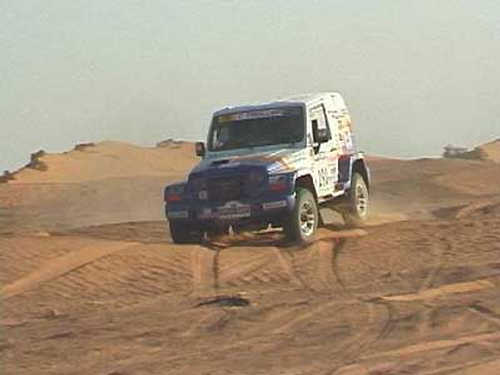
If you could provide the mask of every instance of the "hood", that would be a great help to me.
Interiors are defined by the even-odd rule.
[[[234,172],[244,173],[254,169],[266,170],[267,174],[290,173],[296,171],[299,167],[299,162],[305,158],[304,149],[283,149],[276,151],[269,151],[251,154],[221,157],[219,158],[205,158],[190,172],[199,176],[218,175],[228,175]]]

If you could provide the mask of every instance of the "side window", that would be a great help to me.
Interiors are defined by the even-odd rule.
[[[311,122],[312,126],[313,135],[317,134],[318,126],[318,120],[313,118]],[[317,143],[318,140],[314,138],[317,138],[313,136],[314,140],[313,138],[314,143]]]
[[[328,113],[328,118],[329,122],[333,128],[334,130],[334,136],[338,142],[343,142],[343,136],[341,132],[339,130],[340,124],[340,120],[339,114],[337,110],[331,111],[333,110],[329,110]]]
[[[319,105],[314,107],[309,110],[309,114],[311,123],[311,126],[313,130],[313,134],[317,134],[315,130],[320,129],[326,129],[328,133],[330,140],[331,138],[331,133],[326,116],[325,110],[323,105]],[[315,138],[314,140],[315,144],[317,141]]]

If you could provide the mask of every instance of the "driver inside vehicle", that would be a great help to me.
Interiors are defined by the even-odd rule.
[[[214,144],[215,148],[220,149],[224,148],[229,139],[229,128],[227,127],[223,127],[219,129],[219,131],[215,134],[216,136],[216,140],[215,138]]]

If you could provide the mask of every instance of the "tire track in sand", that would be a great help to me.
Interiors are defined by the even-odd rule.
[[[319,315],[323,314],[330,310],[329,315],[333,316],[339,311],[352,304],[359,304],[359,298],[353,298],[345,292],[345,288],[331,267],[334,260],[334,250],[342,243],[341,239],[364,236],[366,232],[362,230],[346,230],[319,237],[318,241],[310,245],[301,252],[305,252],[302,257],[305,264],[299,263],[295,255],[299,252],[287,250],[275,249],[275,253],[280,263],[292,281],[300,285],[312,295],[327,291],[334,294],[333,299],[314,306],[294,308],[273,314],[272,323],[268,325],[272,334],[280,335],[284,334]],[[373,322],[375,318],[375,309],[369,305],[367,312],[369,322]],[[310,268],[309,273],[310,279],[301,274],[306,268]],[[348,346],[353,341],[357,341],[358,335],[355,339],[349,340]],[[253,334],[264,330],[255,329]],[[351,297],[346,300],[345,297]]]
[[[273,282],[276,278],[268,272],[264,270],[261,275],[256,272],[260,270],[265,266],[273,263],[269,261],[272,253],[257,254],[248,256],[244,256],[229,263],[221,263],[221,254],[231,249],[231,247],[223,248],[208,246],[206,247],[199,247],[191,249],[191,265],[193,285],[193,292],[197,293],[210,291],[214,292],[222,287],[229,286],[234,286],[256,282],[265,284]]]
[[[211,290],[216,289],[217,283],[216,281],[218,272],[216,259],[219,251],[201,247],[196,247],[191,250],[191,263],[193,282],[193,291]]]
[[[433,244],[432,248],[435,252],[435,256],[437,260],[435,264],[422,284],[419,289],[419,293],[421,293],[432,287],[433,284],[436,277],[443,267],[444,257],[444,250],[440,246],[436,246],[436,244]],[[452,249],[452,245],[447,241],[446,246],[447,246],[447,250],[449,253]]]
[[[485,341],[498,342],[500,339],[500,332],[494,332],[492,333],[486,333],[461,337],[454,339],[445,339],[423,342],[392,350],[361,356],[363,360],[377,359],[387,357],[395,357],[399,358],[422,352],[426,352],[434,350],[438,350],[451,347],[455,347],[459,345],[472,343]]]
[[[363,299],[349,291],[346,285],[340,276],[339,267],[339,256],[346,243],[346,239],[344,238],[331,247],[331,268],[336,280],[346,294],[351,296],[358,301],[361,305],[366,307],[368,317],[364,329],[351,338],[341,353],[346,361],[353,360],[359,357],[361,353],[374,344],[380,339],[386,336],[391,330],[393,315],[393,308],[389,303],[377,301],[368,301]],[[386,315],[383,319],[382,328],[373,327],[377,322],[377,318],[382,315]],[[377,308],[383,308],[386,314],[380,313],[376,313]]]
[[[383,325],[376,337],[370,340],[369,329],[364,333],[359,333],[358,338],[359,343],[353,343],[353,351],[343,351],[342,355],[348,359],[362,358],[362,360],[392,356],[408,355],[414,352],[431,351],[472,342],[480,342],[498,337],[498,332],[491,335],[480,335],[452,340],[441,340],[430,344],[424,343],[416,344],[399,351],[395,350],[363,356],[364,352],[378,341],[388,336],[396,326],[399,312],[396,306],[391,302],[408,302],[429,299],[431,300],[442,295],[471,292],[487,288],[493,288],[493,284],[487,280],[477,280],[470,282],[457,283],[434,287],[435,281],[443,268],[446,250],[451,253],[451,245],[447,240],[444,248],[438,243],[433,242],[431,249],[434,257],[434,261],[427,274],[417,289],[416,293],[410,294],[390,296],[381,296],[371,300],[358,299],[372,309],[378,306],[384,306],[387,316]],[[343,246],[335,248],[335,257],[332,266],[340,284],[347,290],[347,286],[340,277],[339,271],[340,263],[338,258]],[[420,324],[421,336],[431,329],[430,312],[426,311],[422,316],[423,320]],[[489,321],[498,325],[498,319],[471,307],[469,311],[476,313]],[[375,316],[371,314],[370,323],[375,324]],[[465,319],[460,319],[459,323],[464,324]]]
[[[267,253],[253,256],[231,267],[222,267],[220,264],[218,268],[219,272],[218,277],[218,282],[223,283],[243,281],[243,282],[248,283],[248,281],[244,280],[244,277],[250,274],[252,274],[261,269],[264,265],[269,264],[269,259],[271,254]]]
[[[242,258],[230,259],[224,259],[228,262],[221,263],[221,254],[237,247],[237,244],[208,243],[206,247],[195,248],[191,251],[193,278],[194,293],[217,293],[221,286],[247,284],[256,282],[260,284],[268,284],[273,280],[263,267],[269,264],[278,266],[284,273],[285,278],[313,294],[329,291],[342,296],[342,301],[335,299],[311,308],[294,308],[290,310],[279,311],[272,316],[273,325],[266,324],[266,331],[270,331],[274,334],[282,334],[314,317],[330,309],[337,309],[346,303],[358,303],[358,299],[352,299],[345,301],[346,294],[343,287],[335,284],[337,278],[332,270],[333,254],[331,248],[337,246],[342,238],[360,237],[366,235],[366,230],[347,230],[342,231],[323,233],[319,240],[306,248],[293,250],[274,247],[270,244],[271,252],[249,255],[241,254]],[[374,319],[374,308],[368,308],[368,317],[370,321]],[[203,322],[195,322],[188,332],[197,328]],[[261,331],[260,326],[252,330],[254,336]]]
[[[288,277],[292,282],[305,288],[306,288],[303,280],[299,277],[294,269],[294,265],[292,263],[291,259],[289,259],[290,255],[288,254],[284,254],[282,249],[275,248],[273,250],[276,256],[281,267],[285,272]]]

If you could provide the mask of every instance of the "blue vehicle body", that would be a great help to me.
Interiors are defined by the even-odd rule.
[[[211,160],[204,160],[190,172],[188,181],[177,185],[166,187],[165,192],[166,200],[171,187],[183,187],[181,200],[168,203],[165,207],[165,212],[168,219],[181,220],[192,225],[204,228],[208,228],[221,225],[238,224],[244,226],[251,224],[259,224],[263,227],[270,223],[280,226],[282,219],[293,209],[295,202],[295,179],[296,171],[288,171],[279,174],[287,185],[278,191],[272,189],[269,183],[269,171],[275,169],[275,162],[257,158],[250,160],[231,159]],[[210,185],[210,181],[216,181],[216,186],[209,186],[197,189],[195,180],[204,180]],[[235,179],[239,185],[239,194],[229,191],[229,196],[225,190],[236,190]],[[207,197],[200,198],[200,191],[207,191]]]
[[[308,214],[319,222],[318,205],[331,203],[340,208],[344,206],[352,211],[355,199],[367,210],[370,174],[362,153],[356,150],[350,117],[342,97],[336,93],[322,93],[291,98],[285,100],[261,105],[227,108],[216,112],[209,131],[206,151],[204,144],[197,144],[197,154],[203,158],[191,171],[186,181],[167,186],[164,191],[165,211],[173,237],[187,239],[189,230],[201,233],[219,228],[240,227],[265,228],[270,225],[284,227],[291,219],[308,216],[297,212],[298,200],[308,199],[316,207]],[[361,184],[361,193],[352,187],[353,183]],[[300,190],[309,192],[305,198],[297,194]],[[233,147],[227,147],[229,141],[234,142]],[[288,127],[278,131],[280,125]],[[318,225],[314,221],[313,232]],[[358,219],[364,219],[358,213]]]

